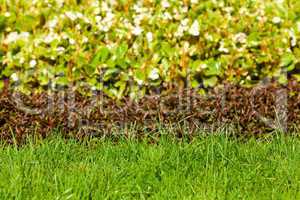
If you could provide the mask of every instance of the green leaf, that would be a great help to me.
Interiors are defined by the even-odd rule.
[[[6,17],[2,15],[0,15],[0,33],[4,31],[6,23]]]
[[[125,59],[119,59],[117,60],[116,61],[116,65],[117,65],[123,69],[125,69],[129,66],[128,65]]]
[[[254,32],[250,34],[247,38],[247,43],[249,47],[255,47],[259,46],[260,42],[260,40],[261,40],[258,32]]]
[[[111,58],[106,62],[106,63],[109,68],[115,68],[116,64],[116,61]]]
[[[101,83],[97,82],[94,86],[95,86],[96,90],[103,90],[103,83]]]
[[[211,76],[220,75],[222,73],[221,70],[221,66],[220,62],[214,60],[214,59],[210,59],[205,63],[207,64],[207,68],[205,69],[204,74],[207,76]]]
[[[0,48],[0,63],[3,61],[4,51],[3,52]],[[1,37],[0,39],[1,41]]]
[[[134,78],[135,78],[139,80],[145,80],[146,78],[145,72],[141,69],[137,69],[134,74]]]
[[[294,74],[292,75],[299,83],[300,81],[300,74]]]
[[[85,65],[83,66],[84,68],[85,73],[86,71],[87,76],[92,76],[95,72],[95,68],[96,70],[95,66],[91,65]]]
[[[192,88],[197,88],[199,85],[198,81],[194,79],[191,81],[191,84]]]
[[[174,51],[173,49],[168,42],[162,42],[161,45],[162,55],[167,57],[171,57],[173,55]]]
[[[26,16],[21,16],[17,19],[15,27],[20,31],[32,31],[39,23],[38,17],[37,19],[36,17],[29,15],[24,15]]]
[[[270,61],[269,60],[268,56],[264,55],[260,55],[262,56],[258,56],[256,59],[256,62],[260,64],[266,62]]]
[[[13,70],[9,67],[7,65],[7,68],[6,66],[2,72],[2,76],[3,75],[7,77],[9,77],[13,72]]]
[[[286,53],[281,57],[280,66],[281,67],[286,67],[290,65],[294,62],[295,58],[295,56],[291,53]]]
[[[38,79],[41,85],[47,85],[49,82],[49,76],[41,75],[40,76],[39,74]]]
[[[127,83],[125,82],[127,81],[119,81],[117,82],[116,82],[114,86],[119,88],[117,95],[117,97],[119,100],[122,96],[124,91],[125,91]]]
[[[204,86],[207,87],[213,87],[217,84],[218,80],[219,79],[215,76],[212,76],[212,77],[204,79],[203,82]]]
[[[292,64],[287,67],[287,71],[291,71],[295,68],[295,64]]]
[[[56,84],[64,86],[68,85],[69,82],[67,77],[58,77],[55,82]]]
[[[107,69],[107,70],[104,75],[103,80],[106,81],[110,79],[115,77],[114,74],[115,73],[119,71],[119,69],[115,68],[110,68],[112,69]]]
[[[127,52],[128,48],[128,46],[126,42],[122,42],[120,45],[120,46],[117,47],[116,51],[116,55],[117,59],[124,58]]]
[[[95,77],[87,79],[87,83],[91,86],[96,86],[96,85],[98,82],[96,78]]]
[[[1,79],[0,82],[0,90],[1,92],[4,87],[4,83]]]
[[[109,49],[105,47],[104,47],[100,49],[99,54],[100,54],[99,57],[100,55],[100,60],[102,63],[106,61],[109,57],[110,53]]]
[[[108,48],[104,47],[101,47],[97,52],[93,58],[91,62],[91,65],[95,67],[99,64],[102,63],[104,63],[109,57],[110,52]]]
[[[192,62],[190,66],[193,73],[194,72],[198,72],[200,69],[201,64],[203,64],[203,61],[199,60],[196,60]]]
[[[287,81],[287,76],[285,75],[281,75],[278,80],[279,83],[282,84],[286,84],[288,80]]]
[[[197,93],[202,96],[206,95],[206,93],[204,89],[202,87]]]

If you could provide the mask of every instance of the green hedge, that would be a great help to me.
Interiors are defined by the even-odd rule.
[[[228,82],[250,86],[267,77],[276,79],[282,83],[286,82],[286,72],[300,81],[300,42],[300,0],[162,0],[109,0],[105,1],[85,0],[0,0],[0,77],[9,78],[11,83],[16,89],[28,94],[32,92],[40,92],[46,89],[55,90],[64,87],[69,87],[80,92],[89,93],[93,90],[102,90],[110,96],[119,98],[125,95],[133,97],[146,93],[148,89],[159,86],[165,88],[171,85],[197,87],[201,93],[204,89]],[[4,88],[1,81],[0,88]]]

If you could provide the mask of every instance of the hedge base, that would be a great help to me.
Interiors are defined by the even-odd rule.
[[[97,136],[109,136],[124,128],[126,129],[134,127],[133,133],[138,137],[156,132],[160,126],[176,127],[174,133],[180,138],[183,132],[180,127],[186,127],[192,136],[198,129],[212,131],[224,126],[230,126],[236,135],[251,136],[259,136],[277,130],[292,132],[297,131],[300,125],[300,84],[291,81],[287,86],[280,86],[274,83],[256,88],[245,88],[233,85],[227,85],[220,89],[211,90],[205,97],[192,90],[174,91],[167,94],[154,94],[148,95],[136,101],[126,98],[116,101],[100,93],[96,94],[92,97],[85,97],[81,95],[63,91],[52,94],[43,94],[28,96],[16,93],[2,93],[0,97],[0,139],[10,143],[14,140],[22,144],[28,136],[36,134],[44,138],[53,132],[53,128],[61,128],[66,135],[78,138]]]

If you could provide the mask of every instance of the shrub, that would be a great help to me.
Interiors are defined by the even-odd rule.
[[[102,91],[111,97],[116,98],[127,96],[135,98],[146,93],[152,88],[162,87],[166,89],[173,86],[198,88],[201,93],[205,89],[227,82],[250,86],[265,78],[275,79],[284,84],[287,78],[293,77],[300,80],[300,1],[296,0],[285,1],[281,0],[274,1],[270,0],[186,0],[182,1],[170,0],[145,0],[141,1],[127,0],[100,1],[94,0],[37,0],[33,1],[19,0],[0,0],[0,39],[1,43],[0,52],[0,76],[4,79],[9,78],[11,84],[15,89],[27,94],[34,92],[38,93],[47,89],[54,90],[67,87],[87,95],[96,90]],[[0,88],[4,87],[2,82]]]

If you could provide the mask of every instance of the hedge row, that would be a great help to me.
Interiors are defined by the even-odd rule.
[[[102,91],[111,97],[118,98],[125,96],[136,97],[145,95],[149,89],[157,87],[168,89],[172,86],[181,87],[191,87],[202,93],[206,89],[226,82],[250,86],[266,78],[275,79],[284,84],[290,76],[300,81],[300,0],[292,0],[177,0],[42,0],[0,0],[0,77],[9,81],[11,86],[24,93],[41,92],[47,89],[56,90],[63,88],[70,88],[81,93],[90,94],[93,90]],[[0,90],[5,86],[0,81]]]

